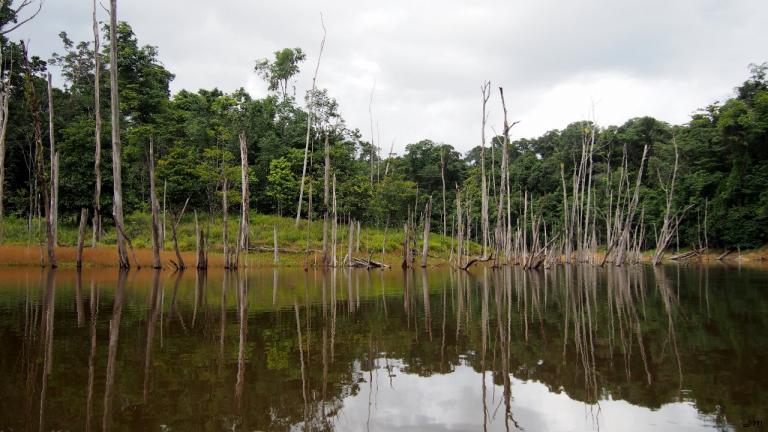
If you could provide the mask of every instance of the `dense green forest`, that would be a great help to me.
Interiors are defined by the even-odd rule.
[[[255,62],[254,72],[267,81],[271,94],[256,99],[242,89],[227,94],[218,89],[182,90],[171,95],[170,85],[175,75],[164,67],[158,47],[143,44],[127,22],[117,27],[119,91],[120,95],[124,205],[127,213],[149,211],[148,143],[154,141],[159,186],[171,211],[178,211],[189,197],[189,208],[212,214],[221,213],[222,178],[227,176],[233,208],[239,207],[240,163],[238,135],[244,131],[248,146],[249,181],[252,211],[294,217],[302,173],[310,100],[313,116],[303,215],[307,211],[306,197],[311,190],[314,218],[320,215],[323,190],[323,142],[329,137],[332,171],[337,180],[338,211],[370,226],[401,227],[408,214],[432,197],[432,231],[443,232],[443,189],[448,233],[456,210],[454,203],[457,187],[470,200],[472,237],[478,236],[481,210],[480,129],[477,146],[464,155],[451,145],[426,139],[407,145],[402,155],[391,155],[344,122],[338,104],[326,89],[317,89],[312,96],[291,94],[292,81],[310,79],[303,50],[289,47]],[[569,178],[579,160],[586,135],[594,134],[594,205],[598,239],[605,238],[604,222],[612,188],[621,180],[609,170],[621,166],[625,153],[629,173],[637,173],[645,144],[650,148],[641,182],[639,206],[646,226],[644,246],[655,247],[654,232],[661,227],[666,205],[663,188],[674,163],[676,142],[680,159],[673,208],[689,208],[680,224],[679,245],[701,244],[703,232],[710,247],[760,247],[768,240],[768,63],[750,65],[746,81],[739,85],[730,99],[697,110],[686,125],[671,125],[650,117],[633,118],[618,126],[597,126],[588,121],[578,121],[534,139],[511,140],[508,147],[510,196],[509,205],[513,220],[522,217],[525,191],[551,233],[563,226],[563,171]],[[55,143],[60,154],[59,219],[75,225],[81,208],[94,208],[94,43],[73,41],[62,31],[60,51],[45,60],[49,53],[29,53],[37,95],[46,98],[46,73],[51,70],[60,86],[53,89]],[[9,107],[3,177],[5,217],[26,218],[41,211],[35,181],[33,123],[25,92],[22,46],[0,35],[3,55],[2,72],[8,83]],[[112,191],[109,104],[109,26],[102,26],[101,84],[103,215],[111,215]],[[493,137],[484,151],[491,210],[497,206],[504,138]],[[6,3],[0,14],[0,28],[13,21]],[[47,132],[47,111],[40,117]],[[495,225],[496,210],[492,210],[490,225]]]

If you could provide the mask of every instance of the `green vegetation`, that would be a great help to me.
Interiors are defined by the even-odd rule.
[[[130,25],[122,21],[118,26],[121,127],[123,147],[123,197],[126,213],[144,214],[149,212],[148,149],[150,137],[154,140],[159,188],[171,212],[178,212],[189,197],[189,210],[210,214],[220,213],[223,177],[228,180],[232,213],[237,214],[240,185],[238,135],[244,131],[248,147],[250,204],[255,214],[294,214],[301,180],[309,107],[313,113],[304,199],[311,197],[314,221],[322,215],[323,143],[327,136],[330,143],[331,169],[337,180],[338,213],[371,226],[397,231],[411,212],[420,212],[430,195],[433,199],[431,229],[443,233],[443,177],[446,187],[447,234],[454,219],[456,185],[471,202],[472,238],[477,238],[481,211],[480,146],[463,155],[447,144],[424,140],[407,145],[404,154],[382,159],[380,148],[365,140],[359,130],[347,127],[332,96],[324,89],[317,89],[308,108],[289,90],[291,82],[301,76],[305,54],[300,48],[278,50],[272,59],[257,60],[254,72],[264,79],[273,93],[256,100],[242,88],[228,94],[218,89],[182,90],[172,95],[168,86],[175,76],[162,65],[159,48],[141,44]],[[602,127],[583,120],[535,138],[512,141],[509,148],[510,213],[513,221],[522,219],[522,198],[526,190],[551,234],[562,231],[562,165],[567,183],[578,162],[585,137],[595,131],[593,201],[598,244],[605,244],[605,225],[612,194],[620,180],[617,172],[626,153],[628,173],[637,173],[645,144],[649,146],[649,158],[643,175],[637,214],[644,213],[646,249],[655,247],[654,233],[661,227],[666,205],[663,189],[674,165],[674,141],[680,150],[680,166],[672,209],[690,208],[681,222],[679,246],[699,245],[706,230],[709,247],[758,247],[768,242],[768,63],[750,66],[750,76],[727,101],[712,104],[696,112],[686,125],[670,125],[650,117],[632,118],[622,125]],[[43,76],[48,70],[59,70],[66,83],[53,91],[56,146],[61,155],[60,170],[59,214],[62,224],[74,225],[81,208],[93,209],[94,173],[94,62],[91,42],[74,42],[61,32],[63,50],[48,61],[33,56],[30,61],[39,95],[46,94]],[[5,162],[5,214],[24,220],[31,213],[37,215],[40,207],[34,177],[31,115],[23,93],[22,56],[20,45],[0,36],[5,59],[2,69],[10,78],[10,109]],[[491,210],[497,206],[504,139],[496,136],[485,151]],[[102,128],[103,158],[102,214],[111,216],[110,124],[105,115]],[[109,27],[104,27],[102,48],[101,113],[108,113]],[[255,238],[261,241],[272,220],[255,217]],[[285,224],[282,235],[290,245],[305,237]],[[144,230],[149,221],[136,216],[129,222],[128,231]],[[5,222],[8,240],[19,238],[13,218]],[[495,226],[496,211],[490,211],[490,227]],[[0,26],[13,20],[5,13]],[[147,244],[142,236],[137,236],[136,244]],[[302,217],[310,206],[304,203]]]
[[[273,248],[273,227],[277,227],[279,248],[292,253],[305,252],[309,236],[309,250],[320,250],[322,246],[322,222],[312,221],[307,232],[307,221],[302,221],[297,228],[293,219],[278,216],[252,214],[250,220],[251,233],[250,238],[252,247],[269,249]],[[374,261],[379,259],[384,245],[386,254],[401,255],[403,240],[402,230],[361,227],[360,250],[354,256],[366,256],[372,252]],[[150,215],[145,213],[134,213],[126,217],[127,233],[135,248],[151,249]],[[9,244],[37,244],[38,223],[43,225],[43,221],[33,220],[33,229],[31,237],[28,231],[28,220],[12,217],[6,219],[5,242]],[[222,229],[220,215],[198,214],[198,220],[203,229],[208,230],[212,252],[222,252]],[[182,251],[195,251],[196,243],[194,215],[186,214],[177,227],[179,246]],[[430,255],[448,259],[451,246],[451,238],[433,233],[430,236]],[[65,224],[59,226],[59,246],[75,246],[77,237],[77,224]],[[347,253],[347,245],[348,225],[339,224],[339,234],[338,247],[340,259]],[[107,245],[114,245],[116,241],[116,232],[110,229],[106,233],[102,242]],[[169,250],[173,247],[169,219],[164,249]],[[235,234],[230,225],[230,243]],[[472,250],[477,252],[479,247],[475,244],[471,244]],[[90,238],[90,227],[85,237]]]

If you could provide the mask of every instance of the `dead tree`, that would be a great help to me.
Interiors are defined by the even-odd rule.
[[[495,249],[496,249],[494,266],[498,266],[499,255],[504,248],[509,244],[509,228],[512,224],[508,219],[505,225],[504,200],[507,195],[507,220],[510,213],[509,204],[509,180],[508,176],[509,156],[509,131],[517,122],[510,125],[508,121],[507,111],[504,97],[503,88],[499,86],[499,90],[502,104],[504,120],[501,176],[499,190],[499,198],[497,212],[497,218],[495,232]],[[509,252],[507,249],[505,258],[509,258]]]
[[[5,164],[6,142],[6,135],[9,116],[9,103],[11,96],[11,87],[10,78],[13,70],[9,70],[7,75],[2,75],[3,53],[0,47],[0,243],[2,243],[4,236],[4,194]],[[13,63],[12,58],[9,62],[10,68],[12,68]]]
[[[409,250],[410,249],[409,244],[410,244],[409,239],[409,226],[407,220],[404,224],[403,243],[403,259],[401,267],[404,269],[410,267]],[[382,262],[383,260],[383,250],[382,252]]]
[[[98,24],[96,16],[96,0],[93,0],[92,24],[93,28],[94,44],[94,106],[95,128],[95,150],[94,169],[95,179],[94,202],[94,211],[92,223],[92,247],[95,247],[97,243],[101,240],[101,208],[100,199],[102,183],[101,172],[101,131],[102,127],[100,93],[100,75],[101,69],[100,38]]]
[[[273,261],[275,264],[279,263],[278,242],[277,228],[276,225],[273,225]]]
[[[323,19],[322,12],[320,16],[323,30],[323,37],[321,41],[319,53],[314,75],[312,81],[312,85],[310,93],[310,97],[308,103],[308,115],[305,148],[301,181],[300,186],[300,193],[297,208],[297,214],[295,224],[297,227],[300,219],[306,173],[309,148],[314,109],[314,97],[316,89],[316,80],[324,47],[326,36],[326,30]]]
[[[198,221],[196,209],[194,213],[195,221],[196,247],[196,269],[201,270],[207,269],[208,265],[207,248],[207,235],[205,231],[200,226]]]
[[[461,191],[456,184],[456,219],[457,239],[456,262],[456,266],[460,268],[463,267],[464,241],[464,234],[463,217],[461,199]]]
[[[150,136],[149,143],[149,170],[150,192],[151,222],[152,249],[153,253],[153,268],[158,269],[162,268],[160,256],[159,214],[159,206],[157,198],[156,189],[155,171],[154,150],[153,138]]]
[[[331,265],[336,268],[337,265],[337,241],[338,219],[337,209],[336,190],[336,176],[334,172],[332,183],[332,210],[333,214],[332,233],[331,256]]]
[[[120,137],[120,115],[117,58],[117,0],[110,0],[110,82],[111,104],[111,127],[112,149],[113,187],[114,194],[113,203],[113,215],[117,226],[124,227],[121,167],[121,157],[122,151]],[[117,245],[120,268],[130,268],[126,247],[126,241],[121,229],[117,231]]]
[[[446,196],[445,173],[444,175],[445,167],[444,154],[445,146],[441,146],[440,159],[441,178],[442,184],[442,208],[443,236],[445,237],[447,233],[447,227]]]
[[[0,35],[5,35],[15,30],[26,23],[35,18],[40,12],[43,6],[44,0],[39,0],[37,10],[29,16],[25,18],[21,18],[20,16],[24,9],[32,4],[36,2],[36,0],[22,0],[18,5],[15,10],[12,10],[11,16],[15,17],[17,20],[12,27],[8,28],[0,28]],[[2,3],[4,6],[6,2],[5,0]]]
[[[77,269],[82,269],[82,259],[84,242],[85,230],[86,224],[87,226],[88,210],[84,207],[81,211],[77,242],[76,257],[76,265]]]
[[[50,200],[49,194],[50,188],[46,185],[44,173],[44,169],[45,165],[43,156],[42,135],[42,127],[40,119],[40,108],[36,93],[31,68],[28,61],[26,46],[22,41],[22,47],[25,70],[25,91],[28,105],[33,121],[33,126],[35,146],[36,186],[37,191],[42,191],[46,230],[48,261],[49,265],[53,268],[57,266],[55,254],[53,232],[52,230]]]
[[[328,236],[329,208],[329,197],[330,175],[330,157],[329,138],[327,133],[325,134],[324,149],[324,154],[325,158],[324,167],[324,182],[323,205],[323,238],[322,261],[322,265],[326,268],[329,264],[329,240]]]
[[[175,265],[178,270],[184,270],[186,267],[179,249],[177,233],[177,229],[178,225],[182,218],[190,198],[187,198],[184,205],[181,210],[179,214],[173,218],[171,225],[172,231],[172,237],[174,246],[174,250],[177,259],[177,263],[171,262]]]
[[[657,239],[656,249],[652,257],[652,264],[657,265],[661,263],[665,252],[673,236],[677,233],[680,221],[691,206],[688,206],[679,211],[673,211],[672,204],[673,204],[678,163],[679,156],[675,138],[673,136],[673,143],[675,154],[675,159],[673,171],[670,179],[666,186],[661,178],[661,174],[657,171],[660,186],[665,193],[666,201],[666,207],[662,227]]]
[[[350,218],[348,222],[348,251],[345,260],[347,266],[352,266],[353,260],[353,252],[355,232],[355,222]]]
[[[429,242],[430,222],[432,210],[432,197],[430,196],[427,203],[425,207],[424,220],[423,245],[422,255],[421,260],[421,267],[426,267],[429,248]]]
[[[228,181],[226,173],[226,165],[222,156],[222,240],[223,244],[224,266],[225,270],[230,268],[230,257],[228,235],[228,196],[227,198],[228,190]]]
[[[482,101],[482,116],[481,139],[481,151],[480,155],[481,169],[481,220],[482,242],[483,247],[482,254],[484,258],[487,257],[489,242],[489,202],[487,182],[485,170],[485,145],[486,139],[485,135],[487,116],[486,108],[490,95],[490,81],[486,81],[481,87]]]
[[[239,133],[239,138],[241,157],[241,196],[242,194],[241,208],[240,237],[238,242],[241,250],[248,251],[249,243],[249,201],[248,174],[248,158],[246,137],[244,132]]]
[[[58,153],[55,147],[54,113],[52,83],[52,75],[48,71],[47,78],[48,112],[49,116],[49,143],[50,147],[49,152],[50,160],[51,210],[51,219],[53,235],[53,241],[54,245],[58,245]]]

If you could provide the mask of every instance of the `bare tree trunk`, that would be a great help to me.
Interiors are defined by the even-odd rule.
[[[158,203],[156,191],[155,170],[153,138],[150,135],[149,146],[149,166],[150,190],[151,224],[152,247],[153,253],[153,268],[158,269],[162,268],[160,256],[160,245]]]
[[[228,181],[226,175],[226,169],[223,163],[222,166],[222,240],[223,244],[224,266],[225,270],[230,268],[230,258],[228,236],[228,196],[227,198],[228,190]]]
[[[332,237],[331,263],[333,267],[337,267],[337,239],[338,217],[337,212],[336,189],[336,176],[334,173],[332,183],[332,206],[333,214]]]
[[[277,229],[276,225],[273,225],[273,261],[275,264],[279,263],[278,244],[278,240]]]
[[[426,267],[429,248],[429,242],[430,224],[432,209],[432,197],[430,196],[428,201],[425,207],[424,220],[423,245],[421,261],[421,267]]]
[[[241,208],[241,229],[239,243],[241,248],[247,255],[249,246],[249,201],[248,174],[248,158],[246,137],[244,132],[241,132],[239,136],[241,159],[241,193],[242,197]]]
[[[85,230],[86,224],[87,226],[88,210],[84,207],[81,211],[77,242],[76,263],[77,270],[82,268],[82,258],[84,242]]]
[[[504,97],[503,88],[499,87],[504,117],[504,126],[503,135],[504,139],[502,153],[502,159],[501,174],[496,226],[495,233],[496,237],[495,241],[496,247],[496,264],[498,264],[499,255],[503,247],[508,243],[507,238],[511,233],[505,231],[505,226],[512,222],[505,224],[504,203],[505,193],[509,194],[508,175],[509,131],[514,124],[510,125],[507,118],[507,111]],[[510,258],[507,255],[506,259]]]
[[[22,40],[22,46],[26,76],[25,78],[27,103],[33,120],[33,125],[35,146],[36,188],[38,192],[42,191],[42,195],[44,208],[46,229],[47,247],[49,265],[53,268],[57,266],[55,254],[53,233],[52,228],[49,189],[46,185],[44,173],[44,164],[42,140],[42,128],[40,118],[40,109],[34,86],[32,74],[27,55],[26,46]]]
[[[409,245],[409,231],[408,222],[404,223],[403,246],[403,255],[402,268],[405,269],[410,266],[409,253],[408,255]],[[383,251],[382,253],[382,261],[383,259]]]
[[[95,130],[95,149],[94,170],[95,178],[94,201],[94,211],[92,223],[92,247],[96,247],[97,243],[101,240],[101,219],[102,215],[100,199],[102,183],[101,172],[101,133],[102,125],[100,99],[100,75],[101,67],[100,38],[98,24],[96,17],[96,0],[93,0],[92,22],[94,39],[94,104]]]
[[[627,206],[627,210],[621,233],[618,239],[618,245],[616,258],[614,263],[620,267],[623,263],[626,255],[629,239],[629,233],[636,211],[637,206],[639,199],[639,193],[642,180],[642,176],[649,148],[649,145],[645,144],[644,149],[633,195]]]
[[[564,247],[565,263],[568,264],[570,263],[571,255],[571,240],[569,227],[568,212],[567,192],[565,180],[564,175],[564,164],[561,163],[560,167],[561,169],[561,176],[563,192],[563,215]]]
[[[325,267],[329,266],[328,223],[329,215],[329,198],[330,176],[330,154],[328,133],[325,134],[324,151],[325,158],[324,169],[324,183],[323,206],[323,239],[322,262],[323,266]]]
[[[177,233],[177,229],[178,225],[182,218],[190,198],[187,198],[184,205],[181,210],[178,216],[174,217],[171,225],[174,248],[175,253],[178,261],[176,265],[178,270],[184,270],[186,267],[179,249]]]
[[[662,227],[657,240],[656,249],[652,257],[652,264],[656,265],[660,264],[673,235],[677,234],[679,224],[682,217],[690,207],[689,206],[677,212],[673,213],[672,208],[674,197],[676,177],[678,168],[678,149],[675,140],[673,136],[673,142],[675,153],[675,161],[672,175],[669,183],[665,186],[659,173],[658,175],[661,188],[664,190],[666,197],[666,207]]]
[[[316,88],[316,80],[324,47],[326,36],[326,30],[321,12],[321,23],[323,30],[323,37],[321,41],[319,53],[314,75],[312,81],[312,86],[310,94],[310,98],[308,104],[308,115],[305,148],[301,181],[300,184],[300,194],[297,207],[297,214],[295,224],[297,227],[300,219],[306,173],[308,154],[309,149],[311,128],[314,110],[314,96]]]
[[[443,209],[442,207],[443,236],[445,237],[447,233],[447,229],[446,192],[445,177],[444,170],[445,166],[444,157],[444,146],[441,148],[440,157],[441,178],[442,184],[442,201]]]
[[[58,245],[58,154],[55,147],[54,114],[52,84],[52,77],[49,71],[47,77],[48,115],[49,113],[49,141],[50,149],[49,153],[50,159],[51,205],[51,219],[53,235],[53,241],[54,245]]]
[[[481,152],[480,157],[481,161],[481,219],[482,241],[483,248],[482,253],[483,258],[487,258],[489,242],[489,206],[488,191],[485,167],[485,144],[486,140],[485,133],[487,117],[486,106],[490,96],[490,81],[486,81],[481,87],[482,101],[482,116],[481,139]]]
[[[461,191],[457,185],[456,190],[456,212],[457,234],[457,240],[456,261],[459,268],[463,267],[464,242],[464,238],[463,215],[461,201]]]
[[[162,219],[161,232],[161,242],[160,240],[161,249],[164,250],[165,242],[167,236],[166,215],[167,211],[166,207],[167,201],[166,199],[167,195],[167,180],[164,180],[163,196],[162,211]]]
[[[113,215],[117,225],[124,227],[121,168],[121,160],[120,115],[117,62],[117,0],[110,0],[110,69],[111,108],[112,150],[113,186],[114,193],[113,206]],[[117,230],[117,244],[120,268],[130,268],[127,252],[125,238],[121,230]]]
[[[354,244],[355,224],[351,217],[348,223],[349,224],[348,235],[348,250],[347,255],[345,259],[347,266],[351,266],[353,262],[353,250]]]
[[[8,71],[8,78],[0,75],[0,244],[4,239],[4,194],[5,164],[6,142],[6,135],[9,116],[9,102],[11,97],[10,78],[12,70]],[[3,54],[0,48],[0,65],[3,64]],[[13,62],[11,57],[10,66],[12,68]]]

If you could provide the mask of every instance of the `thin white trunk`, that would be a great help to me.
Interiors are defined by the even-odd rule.
[[[126,240],[121,228],[125,228],[123,212],[121,157],[122,153],[120,131],[120,116],[117,59],[117,0],[110,0],[110,68],[111,119],[112,157],[113,179],[113,214],[116,225],[120,227],[116,231],[119,267],[129,269],[130,265],[126,247]]]
[[[153,269],[161,269],[160,250],[159,217],[159,205],[157,200],[155,174],[154,149],[153,137],[150,137],[149,144],[149,166],[150,188],[151,224],[152,245],[153,257]]]
[[[101,240],[102,223],[102,215],[100,199],[102,183],[101,172],[101,133],[102,125],[100,101],[100,78],[101,64],[100,43],[100,38],[96,13],[97,1],[93,0],[92,22],[94,41],[94,106],[95,130],[94,136],[95,140],[94,166],[95,184],[93,205],[94,209],[92,224],[92,247],[96,247],[97,243]]]
[[[306,173],[308,155],[313,117],[314,103],[314,96],[316,88],[316,81],[326,37],[326,30],[323,19],[322,13],[320,14],[323,31],[323,37],[321,41],[319,53],[314,75],[312,81],[312,86],[310,94],[310,99],[308,103],[308,115],[306,135],[302,174],[300,185],[300,193],[298,201],[295,224],[297,227],[301,216],[301,211]]]
[[[241,157],[241,193],[242,197],[241,206],[241,228],[239,243],[241,250],[245,251],[246,256],[247,256],[249,244],[249,204],[248,171],[248,157],[246,137],[244,132],[239,133],[239,138]]]
[[[47,89],[48,103],[49,125],[49,138],[50,150],[49,152],[50,160],[51,204],[51,220],[53,236],[53,241],[54,245],[58,244],[58,153],[55,147],[54,112],[52,84],[52,76],[50,72],[47,75]]]

